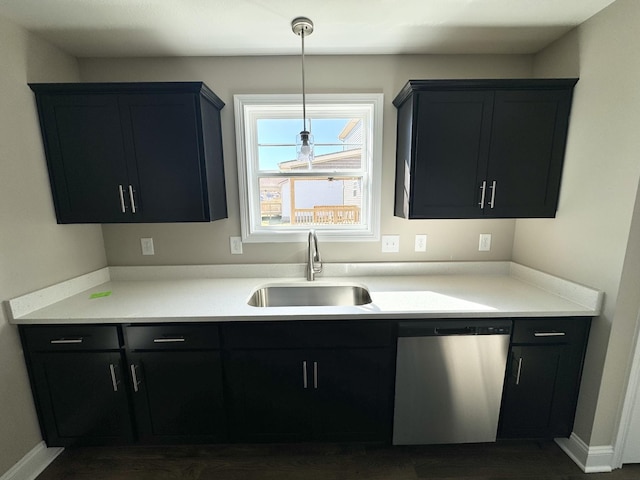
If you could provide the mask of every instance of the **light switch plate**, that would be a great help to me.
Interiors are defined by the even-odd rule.
[[[492,235],[490,233],[488,234],[480,234],[479,237],[479,245],[478,250],[481,251],[490,251],[491,249],[491,239]]]
[[[153,255],[155,254],[154,247],[153,238],[142,238],[140,239],[141,245],[142,255]]]
[[[383,235],[381,239],[381,251],[384,253],[395,253],[399,252],[399,248],[400,236],[398,235]]]

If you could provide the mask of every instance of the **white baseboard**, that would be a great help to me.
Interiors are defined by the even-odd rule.
[[[43,440],[38,444],[10,469],[0,477],[0,480],[35,480],[38,475],[43,472],[65,448],[48,448]]]
[[[566,454],[586,473],[594,473],[611,472],[613,468],[614,451],[613,446],[604,446],[590,447],[576,434],[573,432],[569,438],[556,438],[555,441]]]

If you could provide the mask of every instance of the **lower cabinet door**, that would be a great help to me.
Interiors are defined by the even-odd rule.
[[[538,345],[534,346],[512,346],[510,361],[502,407],[500,427],[500,435],[507,438],[512,437],[546,437],[569,434],[570,432],[559,432],[553,421],[554,402],[557,395],[558,372],[562,369],[563,357],[565,347],[561,345]],[[573,421],[568,421],[570,427]]]
[[[133,399],[139,440],[144,443],[195,443],[224,441],[227,437],[227,428],[224,404],[221,360],[219,351],[161,351],[159,352],[137,352],[128,354],[130,379],[132,383]]]
[[[313,352],[311,364],[314,391],[313,428],[315,437],[320,440],[340,441],[345,440],[364,441],[389,440],[391,429],[391,393],[393,389],[391,373],[391,354],[388,348],[351,348],[349,349],[336,349]]]
[[[250,349],[252,350],[235,350],[230,353],[227,373],[230,392],[230,427],[233,440],[254,442],[273,441],[295,441],[311,439],[311,393],[313,386],[313,380],[309,370],[309,364],[303,350]]]
[[[132,438],[131,417],[129,411],[125,379],[120,352],[56,352],[54,353],[40,353],[32,355],[33,381],[43,434],[48,446],[68,446],[74,444],[110,444],[131,442]]]

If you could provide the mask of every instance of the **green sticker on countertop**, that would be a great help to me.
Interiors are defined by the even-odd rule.
[[[104,292],[100,292],[94,293],[90,295],[90,299],[92,299],[110,296],[112,292],[110,291],[102,291]]]

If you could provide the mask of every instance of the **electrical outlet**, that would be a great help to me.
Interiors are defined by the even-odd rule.
[[[415,246],[414,248],[415,252],[426,252],[427,235],[423,234],[419,234],[415,236]]]
[[[241,237],[237,236],[231,236],[230,239],[230,248],[231,254],[243,254],[243,246],[242,242]]]
[[[141,245],[142,255],[155,255],[154,248],[153,238],[142,238],[140,239]]]
[[[398,235],[383,235],[381,241],[381,251],[384,253],[395,253],[399,252],[399,248],[400,236]]]
[[[481,251],[490,251],[491,249],[491,239],[492,235],[490,233],[488,234],[480,234],[479,239],[479,245],[478,250]]]

